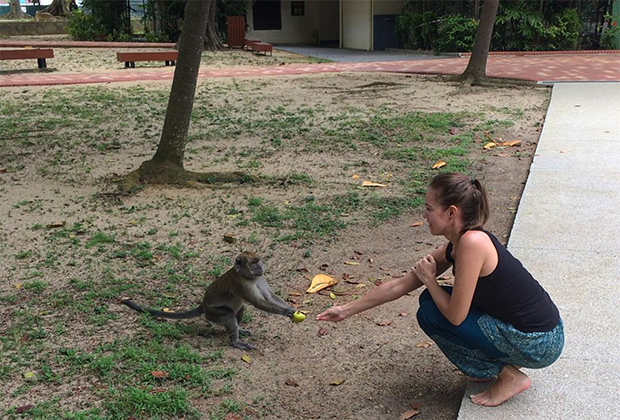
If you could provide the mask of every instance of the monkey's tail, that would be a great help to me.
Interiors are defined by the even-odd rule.
[[[196,317],[201,315],[204,313],[203,309],[201,305],[189,311],[185,312],[166,312],[153,309],[149,308],[143,308],[134,302],[128,299],[123,299],[121,303],[135,310],[140,313],[144,313],[146,312],[154,316],[163,318],[172,319],[187,319]]]

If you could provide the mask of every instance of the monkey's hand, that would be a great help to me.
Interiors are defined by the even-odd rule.
[[[284,316],[291,318],[293,318],[293,313],[294,315],[295,311],[292,307],[289,307],[284,310]]]
[[[325,311],[318,315],[317,314],[316,320],[322,321],[339,322],[347,318],[349,316],[345,312],[342,306],[333,306]]]

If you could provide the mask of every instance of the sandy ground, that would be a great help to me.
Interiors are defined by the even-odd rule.
[[[254,310],[248,328],[255,332],[249,341],[258,347],[249,365],[240,359],[242,352],[228,347],[219,328],[208,328],[201,319],[184,321],[200,334],[185,334],[179,339],[202,352],[223,349],[223,363],[238,370],[228,397],[244,403],[242,414],[251,419],[321,419],[362,420],[396,419],[414,403],[420,406],[422,419],[455,419],[465,386],[465,378],[448,362],[435,345],[415,346],[429,341],[414,319],[420,291],[337,324],[318,323],[312,317],[331,304],[343,304],[373,288],[377,281],[391,281],[444,240],[430,235],[425,226],[410,227],[421,219],[421,207],[379,223],[371,222],[364,207],[341,216],[348,226],[331,235],[286,241],[277,239],[295,230],[288,226],[276,228],[254,223],[248,201],[254,196],[278,207],[309,202],[329,203],[330,197],[350,191],[383,198],[411,193],[411,173],[421,165],[427,168],[435,161],[398,162],[383,156],[390,144],[371,144],[356,137],[339,144],[315,130],[346,129],[334,123],[345,114],[359,115],[362,122],[375,115],[385,118],[409,112],[470,112],[465,126],[455,127],[453,133],[468,131],[476,121],[511,121],[491,126],[489,136],[523,142],[520,147],[485,150],[481,147],[488,142],[483,129],[475,131],[468,154],[471,171],[488,186],[492,215],[488,229],[506,243],[537,140],[548,100],[548,90],[540,88],[465,89],[437,78],[386,74],[333,74],[276,78],[200,80],[185,166],[193,170],[241,170],[274,176],[304,174],[313,182],[275,186],[237,186],[203,191],[149,186],[129,197],[114,196],[114,177],[129,172],[153,154],[158,141],[169,84],[164,83],[111,85],[103,87],[66,87],[3,89],[0,159],[0,228],[0,283],[2,336],[17,324],[20,311],[44,312],[39,321],[48,336],[42,347],[44,353],[62,345],[87,350],[118,337],[133,337],[140,324],[114,296],[99,302],[116,317],[102,327],[92,326],[60,307],[52,314],[37,306],[61,292],[75,293],[67,278],[90,279],[96,283],[109,274],[159,294],[165,290],[164,255],[142,265],[131,258],[112,258],[113,245],[98,253],[89,248],[72,246],[69,239],[54,243],[52,223],[81,224],[83,242],[96,231],[113,232],[118,243],[176,244],[196,254],[170,263],[174,269],[191,271],[200,280],[177,285],[175,305],[180,311],[199,299],[209,272],[223,256],[233,258],[240,249],[253,249],[263,256],[271,286],[283,297],[308,313],[308,320],[298,325]],[[35,383],[27,394],[16,392],[26,381],[13,358],[2,356],[2,365],[13,366],[0,382],[1,410],[58,396],[66,410],[97,402],[96,377],[70,377],[62,388]],[[85,71],[99,62],[104,69],[118,67],[111,52],[66,51],[58,54],[57,70]],[[308,276],[324,272],[340,280],[337,296],[304,293],[309,284]],[[78,121],[70,128],[58,128],[49,118],[71,115],[67,103],[98,115],[85,115],[92,127]],[[39,124],[28,122],[19,130],[8,122],[18,116],[17,109],[39,109]],[[192,396],[192,404],[207,416],[224,396]],[[357,189],[362,179],[388,183],[390,187],[374,191]],[[35,278],[48,286],[41,292],[16,287]],[[257,65],[249,52],[233,52],[250,57],[240,65]],[[138,106],[132,103],[139,93],[149,98]],[[53,326],[61,319],[66,328],[62,335]],[[236,236],[233,244],[223,240],[225,233]],[[114,99],[129,91],[123,103]],[[411,141],[406,137],[398,147],[406,147]],[[447,132],[437,141],[449,143]],[[41,105],[48,97],[55,107]]]

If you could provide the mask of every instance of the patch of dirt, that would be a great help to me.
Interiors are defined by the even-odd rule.
[[[267,204],[322,202],[328,197],[354,190],[365,196],[391,197],[411,185],[408,173],[422,166],[429,176],[433,160],[405,163],[386,159],[383,153],[391,144],[375,146],[356,138],[336,144],[306,134],[344,113],[361,114],[364,121],[372,111],[385,118],[404,112],[467,112],[484,121],[512,121],[491,125],[490,137],[522,141],[521,147],[482,149],[487,140],[479,129],[467,157],[473,162],[470,168],[489,190],[492,216],[487,228],[506,244],[545,114],[549,91],[541,88],[464,89],[439,78],[389,74],[337,74],[270,78],[200,80],[185,166],[193,170],[229,170],[238,168],[267,175],[306,174],[313,182],[280,186],[237,186],[203,191],[149,186],[131,197],[99,194],[114,191],[111,174],[125,174],[154,154],[166,101],[147,103],[152,120],[133,121],[139,110],[103,117],[99,127],[75,127],[63,130],[46,144],[46,133],[16,133],[0,151],[0,195],[0,235],[0,284],[2,336],[16,324],[19,311],[38,313],[41,328],[47,332],[45,348],[70,347],[88,351],[119,337],[133,338],[140,327],[138,317],[112,297],[99,303],[117,317],[99,327],[58,307],[37,306],[60,293],[79,294],[67,279],[100,282],[109,275],[140,286],[140,301],[149,296],[152,304],[171,286],[175,292],[175,309],[189,309],[201,296],[207,274],[223,256],[231,258],[242,249],[253,249],[265,258],[266,274],[274,290],[308,312],[308,319],[300,325],[253,309],[247,327],[255,334],[247,340],[257,347],[250,364],[241,361],[242,352],[228,347],[223,332],[199,319],[183,321],[194,330],[171,342],[181,341],[203,353],[224,350],[223,367],[234,367],[238,371],[229,394],[194,397],[191,402],[207,417],[225,397],[245,404],[241,414],[253,419],[326,419],[359,420],[397,419],[413,402],[421,405],[421,419],[455,419],[467,382],[434,345],[419,348],[415,345],[430,341],[414,320],[420,291],[337,324],[319,323],[313,317],[331,304],[343,304],[375,287],[376,281],[391,281],[445,240],[430,235],[425,226],[410,227],[421,219],[421,207],[379,223],[370,223],[364,210],[341,216],[349,225],[334,234],[316,238],[280,240],[287,230],[257,224],[248,201],[259,196]],[[64,408],[74,410],[88,403],[99,404],[95,390],[102,385],[96,376],[72,380],[62,388],[39,384],[17,393],[26,383],[22,370],[3,354],[1,364],[14,366],[0,384],[0,410],[59,397]],[[134,89],[129,97],[151,94],[165,99],[168,83],[99,86],[3,89],[3,96],[10,99],[0,120],[6,127],[10,109],[38,98],[53,98],[60,105],[96,95],[103,102],[111,91]],[[154,256],[148,261],[119,256],[103,246],[83,246],[98,231],[114,234],[116,243],[151,242]],[[327,294],[305,295],[310,276],[323,272],[341,280],[334,300]],[[308,113],[307,119],[272,132],[269,124],[295,111]],[[54,229],[44,227],[59,221],[84,226],[54,243]],[[197,255],[173,260],[156,245],[176,245]],[[362,179],[389,183],[390,187],[373,192],[357,189]],[[252,123],[253,130],[231,134],[223,125],[249,127],[248,118],[269,117]],[[36,279],[48,284],[43,293],[16,286]],[[170,280],[170,272],[187,274],[187,280]],[[224,234],[234,234],[238,241],[231,244],[223,240]],[[469,127],[451,127],[453,137]]]

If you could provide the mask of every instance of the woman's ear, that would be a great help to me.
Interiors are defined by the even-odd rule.
[[[458,208],[456,206],[452,205],[448,208],[448,214],[450,218],[454,218],[456,217],[458,212]]]

